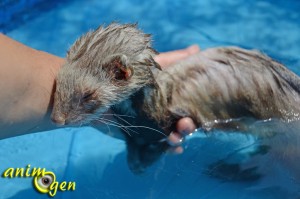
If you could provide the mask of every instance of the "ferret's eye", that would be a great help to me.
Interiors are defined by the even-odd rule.
[[[88,112],[96,110],[99,105],[99,103],[95,100],[91,100],[83,102],[83,106],[86,111]]]
[[[85,93],[82,98],[83,101],[87,101],[91,99],[93,96],[94,92],[87,92],[89,93]]]

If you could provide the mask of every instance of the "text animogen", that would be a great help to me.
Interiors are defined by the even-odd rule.
[[[64,181],[60,183],[56,181],[56,177],[54,173],[50,171],[46,171],[46,169],[44,168],[31,168],[31,167],[30,163],[24,168],[14,168],[12,167],[7,169],[2,173],[2,177],[5,178],[16,178],[14,177],[23,178],[33,177],[33,184],[36,190],[41,193],[45,193],[49,194],[49,196],[53,197],[57,194],[57,190],[62,191],[74,191],[76,187],[76,183],[74,182],[68,182]]]

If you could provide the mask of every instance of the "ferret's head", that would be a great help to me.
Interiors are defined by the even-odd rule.
[[[70,49],[67,55],[66,62],[62,67],[58,73],[56,81],[56,90],[54,96],[54,105],[51,117],[54,122],[61,125],[70,124],[84,124],[98,117],[111,106],[124,100],[143,87],[154,83],[154,80],[152,71],[159,67],[152,58],[156,53],[151,47],[150,35],[144,34],[133,25],[128,24],[122,25],[113,23],[105,28],[100,26],[96,31],[91,31],[79,38]]]

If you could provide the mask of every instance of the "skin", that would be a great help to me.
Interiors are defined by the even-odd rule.
[[[13,40],[0,33],[0,78],[2,82],[0,85],[1,94],[0,92],[0,139],[3,139],[30,133],[52,130],[58,128],[50,121],[50,115],[52,108],[55,78],[59,68],[64,64],[64,59],[44,52],[33,49]],[[182,153],[183,149],[179,146],[183,137],[187,134],[191,133],[195,130],[195,126],[193,122],[190,118],[183,118],[177,122],[177,132],[171,133],[168,139],[170,144],[175,147],[171,147],[170,152]],[[186,58],[200,51],[199,46],[191,46],[185,49],[170,52],[162,53],[154,59],[164,68],[178,61]]]

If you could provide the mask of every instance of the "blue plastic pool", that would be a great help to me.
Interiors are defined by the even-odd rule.
[[[11,138],[0,141],[0,173],[11,167],[25,168],[29,164],[33,167],[44,167],[56,174],[57,181],[76,181],[75,191],[58,191],[54,198],[103,199],[180,199],[184,198],[193,199],[240,199],[293,199],[300,198],[300,184],[296,183],[293,168],[300,166],[299,159],[287,163],[274,153],[267,152],[253,156],[249,155],[260,146],[260,140],[250,136],[217,132],[209,137],[200,132],[196,133],[186,141],[184,154],[178,156],[166,155],[142,175],[136,176],[129,171],[126,161],[125,142],[107,136],[91,128],[69,128]],[[189,1],[181,0],[148,1],[136,0],[73,0],[50,5],[40,4],[44,8],[37,7],[23,11],[25,16],[34,12],[34,16],[11,21],[9,25],[2,27],[7,35],[31,47],[64,57],[67,49],[77,37],[103,23],[107,24],[112,21],[127,22],[138,22],[141,29],[153,34],[154,46],[159,52],[182,48],[192,44],[197,44],[203,49],[208,47],[230,45],[259,49],[285,64],[300,76],[300,2],[296,0],[202,0]],[[33,187],[31,178],[2,178],[0,180],[0,198],[48,198],[46,194],[38,193]],[[297,134],[300,124],[285,128],[286,133],[292,132],[289,139],[275,141],[287,147],[292,144],[300,151],[300,138]],[[212,172],[214,162],[227,161],[229,166],[225,172],[228,176],[223,176],[221,171]],[[234,172],[252,173],[243,178],[234,178]]]

